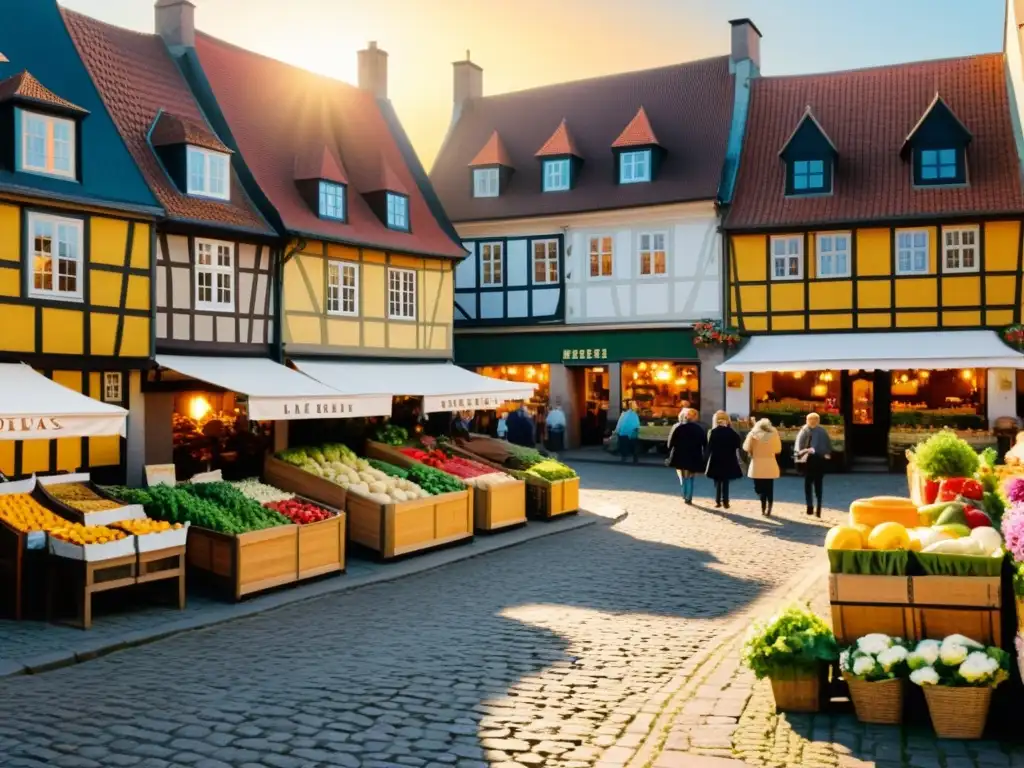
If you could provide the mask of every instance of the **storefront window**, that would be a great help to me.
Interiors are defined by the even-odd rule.
[[[239,479],[259,474],[262,467],[262,458],[272,439],[272,423],[248,422],[244,398],[233,393],[217,393],[189,391],[175,395],[172,427],[173,447],[173,459],[179,478],[188,478],[198,473],[220,469],[226,479]]]
[[[815,412],[821,415],[823,423],[837,423],[841,419],[840,410],[841,375],[839,371],[794,371],[787,372],[755,373],[751,375],[752,397],[752,415],[756,417],[767,417],[777,424],[789,426],[801,423],[807,413]]]
[[[984,369],[965,368],[944,370],[905,370],[892,372],[892,422],[894,426],[951,427],[961,429],[983,428],[985,424],[985,395],[986,377]]]
[[[528,409],[532,415],[543,414],[547,407],[550,397],[550,369],[548,364],[544,364],[505,366],[487,366],[474,368],[475,372],[486,377],[509,381],[533,383],[537,384],[533,398],[525,403]]]
[[[697,365],[662,361],[623,362],[621,370],[622,382],[622,408],[628,408],[630,401],[636,401],[642,423],[674,422],[682,408],[700,408],[699,373]]]

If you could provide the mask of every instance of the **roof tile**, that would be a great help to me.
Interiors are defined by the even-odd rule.
[[[637,113],[618,137],[612,144],[612,148],[621,148],[643,146],[657,146],[659,143],[643,106],[641,106]]]
[[[578,157],[582,157],[572,136],[569,131],[566,119],[563,118],[553,134],[549,137],[545,143],[536,153],[536,157],[557,156],[562,156],[569,155]]]
[[[184,117],[161,111],[157,118],[150,134],[150,143],[154,146],[164,146],[180,144],[187,144],[223,153],[232,153],[204,123]]]
[[[57,107],[69,111],[84,115],[88,114],[88,110],[78,106],[69,101],[58,96],[43,85],[29,71],[23,71],[0,81],[0,102],[16,99],[21,99]]]
[[[294,179],[298,181],[305,180],[321,180],[343,184],[348,184],[348,178],[340,159],[335,152],[326,145],[302,148],[296,158]]]
[[[729,229],[857,223],[906,218],[974,215],[1024,211],[1021,182],[1002,57],[1000,53],[805,76],[760,78],[752,82],[751,104],[734,199],[725,224]],[[902,143],[934,98],[937,90],[974,137],[967,151],[969,186],[916,189],[908,162],[899,156]],[[785,167],[778,153],[809,104],[838,150],[832,195],[785,197]]]
[[[487,142],[480,151],[469,164],[472,167],[492,165],[499,165],[511,168],[512,163],[508,153],[497,131],[494,131],[491,135]]]

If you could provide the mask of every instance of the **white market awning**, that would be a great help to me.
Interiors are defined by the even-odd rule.
[[[856,370],[942,369],[963,368],[999,368],[1024,369],[1024,355],[1007,346],[994,331],[988,330],[953,331],[813,334],[783,334],[751,337],[739,352],[715,369],[724,372],[781,372],[837,369]]]
[[[330,362],[294,360],[298,369],[330,387],[344,393],[366,393],[385,392],[422,398],[424,413],[470,409],[493,409],[508,401],[531,399],[537,384],[506,381],[483,376],[446,362],[425,362],[421,363],[348,361]]]
[[[323,418],[341,418],[391,415],[391,394],[361,393],[353,395],[340,392],[299,372],[266,358],[235,358],[165,355],[156,355],[156,362],[161,366],[186,376],[247,396],[249,418],[255,420],[289,420]]]
[[[64,437],[77,437],[125,435],[127,411],[121,407],[102,402],[58,384],[23,363],[0,364],[0,440],[49,439]]]

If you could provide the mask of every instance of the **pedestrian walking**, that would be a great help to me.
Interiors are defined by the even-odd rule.
[[[748,477],[753,479],[755,492],[759,497],[762,516],[770,516],[773,508],[774,492],[774,480],[780,477],[780,470],[776,456],[782,451],[781,439],[777,430],[766,417],[759,420],[745,438],[743,448],[750,458]]]
[[[742,441],[738,433],[732,428],[729,414],[724,411],[716,411],[713,422],[714,426],[708,434],[706,476],[715,481],[716,508],[730,508],[729,492],[729,483],[733,480],[741,478],[743,474],[740,463],[739,452],[742,447]]]
[[[698,422],[698,414],[694,409],[682,408],[679,414],[677,424],[673,426],[668,439],[669,454],[666,464],[676,470],[685,504],[693,504],[695,475],[705,469],[704,457],[707,446],[707,434]]]
[[[534,424],[524,404],[507,417],[507,439],[510,443],[529,448],[536,448]]]
[[[798,466],[804,468],[804,484],[806,507],[806,514],[821,517],[823,482],[827,461],[831,458],[832,446],[828,432],[820,424],[820,416],[816,413],[809,413],[806,418],[805,426],[798,433],[795,444],[795,460]]]
[[[499,440],[504,440],[507,438],[508,429],[506,415],[505,413],[501,413],[497,422],[496,429],[496,434]]]
[[[556,399],[553,406],[547,415],[546,422],[546,427],[548,439],[548,447],[550,451],[557,453],[564,450],[567,421],[561,406],[561,399]]]
[[[638,464],[638,438],[640,421],[635,401],[630,401],[628,409],[621,414],[614,431],[617,437],[620,460],[624,463],[630,455],[634,464]]]

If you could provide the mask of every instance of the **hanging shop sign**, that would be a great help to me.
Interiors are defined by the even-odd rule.
[[[275,420],[291,420],[325,418],[350,418],[390,415],[392,399],[391,394],[381,396],[310,398],[305,399],[291,398],[250,397],[248,406],[249,418],[256,421]]]
[[[124,434],[124,417],[120,415],[108,416],[12,416],[0,417],[0,440],[49,439],[64,437],[113,435]]]
[[[535,331],[512,334],[508,333],[457,333],[454,338],[454,357],[456,364],[464,366],[550,364],[577,365],[609,364],[637,360],[657,360],[696,361],[700,358],[693,342],[693,332],[688,328],[646,329],[555,331]]]
[[[493,394],[475,394],[458,396],[454,395],[446,396],[424,396],[423,401],[423,411],[429,413],[469,409],[476,410],[483,410],[494,409],[506,402],[510,402],[510,394],[501,395]],[[522,398],[530,395],[521,395]]]

